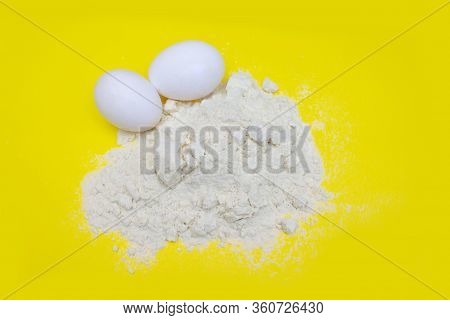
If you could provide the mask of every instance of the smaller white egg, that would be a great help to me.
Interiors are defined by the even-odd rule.
[[[141,132],[153,128],[160,121],[162,114],[162,105],[160,97],[151,83],[143,77],[136,73],[127,70],[117,69],[103,74],[97,82],[95,87],[94,94],[96,105],[104,117],[115,126],[126,131]]]
[[[213,92],[215,88],[219,85],[224,75],[225,68],[223,58],[217,49],[204,42],[191,40],[177,43],[163,50],[153,61],[149,69],[149,79],[161,95],[174,100],[188,101],[202,98]]]

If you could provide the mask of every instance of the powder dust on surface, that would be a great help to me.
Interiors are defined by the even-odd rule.
[[[82,207],[89,225],[94,232],[115,231],[129,242],[128,255],[143,260],[151,258],[169,242],[181,241],[188,249],[205,246],[213,241],[240,246],[246,249],[260,248],[267,253],[274,247],[280,232],[291,234],[301,232],[299,221],[314,213],[311,209],[331,196],[320,186],[324,176],[321,158],[311,135],[307,135],[301,150],[307,167],[293,154],[291,135],[296,135],[296,142],[307,127],[300,117],[294,101],[286,96],[273,94],[279,87],[269,79],[265,78],[262,89],[249,73],[239,71],[231,75],[226,84],[220,87],[210,96],[200,101],[192,102],[182,102],[167,100],[164,106],[166,113],[155,129],[136,135],[119,130],[118,141],[122,146],[111,150],[104,155],[106,166],[87,174],[82,183]],[[153,154],[141,146],[156,142],[158,136],[160,161],[156,164]],[[175,132],[187,124],[194,132],[184,132],[179,140],[175,139]],[[248,163],[248,168],[255,168],[259,161],[263,161],[257,173],[246,171],[242,163]],[[282,128],[287,137],[282,138],[277,130],[268,130],[272,126]],[[201,128],[212,127],[211,134],[200,134]],[[253,126],[261,129],[262,134],[256,134],[248,129]],[[204,172],[214,164],[218,166],[214,173]],[[283,170],[277,173],[270,169],[281,166]],[[205,145],[213,149],[216,153],[206,152]],[[142,171],[142,161],[149,170]],[[175,155],[181,160],[174,164]],[[164,148],[172,148],[168,154]]]

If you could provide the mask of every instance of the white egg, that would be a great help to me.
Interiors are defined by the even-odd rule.
[[[160,121],[162,114],[162,105],[160,97],[154,87],[148,80],[136,73],[125,70],[117,69],[104,74],[97,82],[94,92],[96,105],[104,117],[115,126],[126,131],[141,132],[152,128]]]
[[[210,94],[220,83],[224,74],[224,61],[219,51],[212,46],[204,42],[191,40],[177,43],[167,48],[156,57],[149,68],[149,79],[161,95],[174,100],[179,100],[186,101],[200,99]]]

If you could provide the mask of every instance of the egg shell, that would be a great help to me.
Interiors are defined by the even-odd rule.
[[[217,49],[205,42],[192,40],[177,43],[165,49],[154,60],[149,69],[149,78],[151,82],[162,96],[175,100],[187,101],[200,99],[210,94],[220,83],[224,75],[225,68],[223,58]]]
[[[124,130],[134,132],[141,132],[152,128],[160,121],[162,114],[162,105],[160,97],[156,90],[150,82],[139,74],[129,71],[121,69],[117,69],[103,74],[97,82],[95,87],[94,94],[96,105],[103,116],[111,123],[117,127]]]

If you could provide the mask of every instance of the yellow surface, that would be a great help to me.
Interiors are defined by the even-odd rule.
[[[450,5],[372,56],[305,102],[300,108],[305,120],[320,122],[313,133],[322,154],[328,177],[323,186],[335,193],[335,210],[326,216],[445,296],[450,297],[450,253],[449,238],[450,206],[449,107]],[[123,66],[145,75],[151,59],[164,47],[179,40],[194,38],[211,42],[224,54],[229,72],[241,68],[251,71],[258,80],[268,74],[287,93],[295,97],[304,84],[315,89],[442,4],[442,0],[416,1],[274,1],[270,2],[230,0],[224,2],[202,1],[35,1],[1,0],[106,70]],[[80,213],[80,180],[94,167],[93,158],[114,146],[116,130],[105,122],[95,109],[92,96],[94,83],[102,71],[4,6],[0,4],[1,117],[0,242],[0,296],[4,296],[92,237]],[[140,267],[131,275],[121,254],[111,251],[115,241],[109,236],[98,239],[11,297],[15,299],[46,298],[102,298],[131,299],[160,298],[300,299],[391,298],[437,299],[441,297],[320,217],[303,236],[287,237],[274,252],[269,262],[250,266],[242,256],[227,249],[212,248],[195,252],[177,251],[175,244],[160,252],[157,263],[150,268]]]

